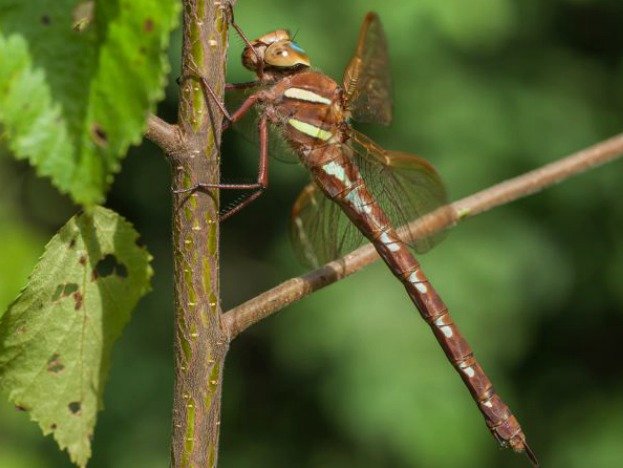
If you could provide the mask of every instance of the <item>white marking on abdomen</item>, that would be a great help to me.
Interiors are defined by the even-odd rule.
[[[359,193],[359,190],[363,187],[359,186],[356,186],[343,197],[349,201],[355,210],[360,213],[369,214],[373,211],[370,205],[365,203],[364,202]]]
[[[453,336],[453,332],[451,327],[449,326],[442,326],[444,327],[440,327],[440,329],[447,338],[451,338]]]
[[[289,119],[287,123],[297,130],[304,134],[312,137],[317,138],[323,141],[327,141],[334,137],[332,133],[328,131],[316,126],[300,120],[294,119]]]
[[[379,238],[381,242],[387,246],[390,251],[395,252],[399,251],[400,247],[396,242],[391,240],[386,232],[383,232]]]
[[[444,321],[444,317],[447,317],[447,315],[443,315],[434,321],[434,325],[441,330],[444,335],[448,338],[450,338],[453,336],[453,332],[452,327],[447,324]],[[416,287],[418,286],[417,284]]]
[[[290,98],[314,103],[327,104],[327,105],[331,104],[331,100],[325,97],[311,91],[305,89],[293,87],[294,88],[289,88],[284,92],[284,96]]]
[[[322,170],[327,174],[336,178],[341,182],[347,186],[350,186],[352,183],[346,174],[343,166],[339,164],[334,161],[330,161],[332,162],[327,163],[322,166]]]
[[[410,274],[408,278],[409,282],[413,283],[413,284],[425,282],[425,281],[421,276],[418,269]]]

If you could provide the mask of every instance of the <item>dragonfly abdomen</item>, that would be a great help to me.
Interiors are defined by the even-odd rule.
[[[310,152],[309,159],[319,162],[310,166],[316,183],[327,196],[336,202],[357,227],[374,245],[377,251],[395,276],[400,279],[408,294],[424,319],[429,325],[451,364],[456,368],[478,406],[491,432],[498,441],[520,452],[526,449],[525,436],[517,420],[495,391],[488,377],[474,356],[471,348],[450,316],[447,307],[433,287],[408,247],[400,238],[388,218],[367,188],[357,169],[348,156],[348,148],[336,144],[328,148],[320,148]]]

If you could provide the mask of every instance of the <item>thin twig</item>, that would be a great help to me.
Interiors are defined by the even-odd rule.
[[[623,133],[609,139],[525,174],[498,184],[441,208],[401,228],[402,232],[408,228],[412,238],[419,239],[454,225],[467,218],[534,193],[577,174],[620,157],[623,153]],[[342,258],[299,277],[292,278],[223,314],[222,319],[223,326],[231,340],[252,325],[282,309],[288,305],[316,291],[358,271],[380,258],[371,244],[366,244]]]
[[[183,138],[178,125],[170,124],[166,122],[162,119],[154,115],[150,115],[147,122],[148,126],[145,135],[148,139],[158,146],[168,155],[174,153],[178,153],[183,144]]]

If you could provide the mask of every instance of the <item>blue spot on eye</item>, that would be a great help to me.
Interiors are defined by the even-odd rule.
[[[303,48],[297,43],[293,41],[291,43],[292,50],[293,49],[298,52],[301,53],[305,54],[305,52]]]

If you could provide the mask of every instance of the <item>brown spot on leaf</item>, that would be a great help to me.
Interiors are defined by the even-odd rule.
[[[68,408],[71,412],[73,414],[77,414],[80,412],[81,408],[81,402],[77,401],[76,401],[69,403]]]
[[[91,128],[91,135],[93,140],[98,146],[102,147],[106,147],[108,144],[108,137],[106,131],[98,123],[94,123]]]
[[[79,310],[82,307],[83,303],[83,295],[79,292],[78,291],[74,293],[73,296],[75,303],[75,310]]]
[[[41,16],[41,24],[45,26],[49,26],[51,23],[51,19],[49,15],[45,14]]]
[[[57,429],[57,425],[56,423],[53,423],[50,425],[50,429],[53,430]]]
[[[84,255],[80,257],[79,262],[82,266],[85,266],[86,264],[86,258]]]
[[[16,410],[24,412],[27,411],[29,411],[29,407],[27,405],[23,404],[16,404],[15,407]]]
[[[71,239],[69,243],[69,248],[71,249],[75,247],[76,243],[76,239],[75,237]]]
[[[53,373],[57,373],[63,370],[65,366],[64,366],[60,360],[60,356],[58,353],[54,353],[50,358],[47,363],[47,369],[48,371]]]
[[[113,273],[123,278],[127,277],[128,275],[126,266],[122,263],[118,262],[116,256],[111,254],[108,254],[96,264],[95,268],[93,271],[93,279],[95,280],[99,277],[105,277],[109,276]]]
[[[145,32],[152,32],[154,28],[154,23],[153,19],[149,18],[145,19],[145,20],[143,24],[143,28]]]

